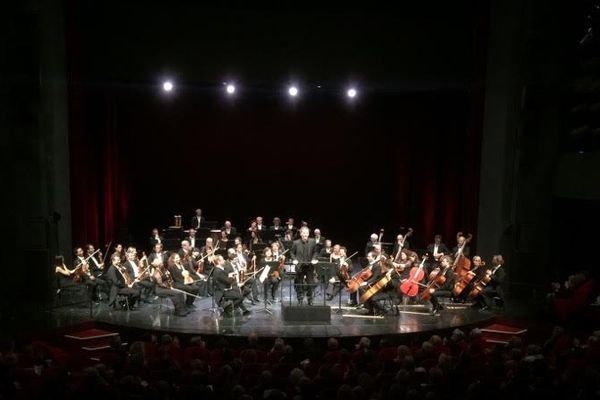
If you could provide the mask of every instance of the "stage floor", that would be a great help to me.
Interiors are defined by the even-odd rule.
[[[283,320],[282,301],[268,306],[270,312],[265,311],[264,303],[251,305],[245,300],[245,305],[253,312],[247,316],[239,315],[239,309],[234,317],[225,317],[213,312],[211,297],[195,300],[195,310],[185,317],[174,316],[173,308],[168,298],[154,304],[142,303],[140,307],[133,311],[110,310],[104,302],[94,306],[90,314],[89,306],[63,306],[55,308],[51,314],[55,326],[66,326],[93,320],[101,323],[138,329],[188,334],[209,335],[246,336],[253,334],[263,337],[339,337],[414,334],[438,331],[457,328],[480,326],[492,322],[494,313],[475,310],[466,305],[448,305],[439,316],[429,315],[429,308],[421,305],[399,306],[400,314],[396,315],[394,309],[381,318],[365,314],[365,310],[358,310],[354,307],[346,306],[347,295],[345,292],[341,299],[337,298],[325,304],[331,307],[331,322],[299,322]],[[290,294],[282,293],[283,304],[295,306],[298,302],[290,301]],[[315,301],[316,305],[322,306],[324,302],[321,296],[320,301]]]

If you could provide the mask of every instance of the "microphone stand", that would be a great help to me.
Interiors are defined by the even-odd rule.
[[[212,275],[216,266],[213,265],[213,267],[207,276],[208,286],[209,284],[211,291],[211,306],[209,309],[205,309],[202,311],[209,311],[213,314],[216,314],[217,319],[218,318],[220,313],[218,307],[216,307],[215,299],[214,296],[215,296],[214,289],[214,279],[212,279]]]

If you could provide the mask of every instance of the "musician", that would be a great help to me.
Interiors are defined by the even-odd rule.
[[[266,231],[268,228],[267,226],[263,224],[263,217],[261,216],[257,216],[255,222],[256,220],[256,229],[259,233],[262,232]]]
[[[316,228],[313,232],[314,238],[316,244],[316,248],[317,254],[320,253],[321,249],[324,247],[326,239],[321,235],[321,233],[320,229]]]
[[[202,211],[201,209],[197,209],[195,210],[195,214],[191,219],[191,221],[190,226],[195,229],[198,230],[204,222],[205,220],[203,216],[202,215]]]
[[[108,293],[109,289],[108,281],[103,277],[104,271],[104,264],[101,258],[101,253],[99,252],[95,254],[95,247],[91,244],[87,244],[86,249],[88,260],[89,272],[95,281],[97,285],[94,296],[95,299],[102,300],[102,293]]]
[[[140,294],[140,289],[128,285],[128,281],[133,281],[133,279],[128,275],[127,268],[121,265],[121,261],[118,254],[113,254],[111,257],[111,264],[106,273],[107,281],[109,282],[110,286],[109,300],[108,305],[116,310],[117,306],[116,299],[118,294],[125,295],[128,297],[129,310],[134,310],[136,302],[139,300]],[[126,304],[120,305],[124,308]]]
[[[277,242],[273,242],[272,247],[266,247],[263,249],[263,253],[258,265],[259,269],[266,268],[270,269],[266,272],[263,270],[259,276],[261,279],[265,275],[263,283],[263,290],[264,300],[274,302],[276,301],[276,294],[278,290],[283,271],[278,270],[275,266],[269,265],[266,263],[272,263],[278,261],[273,255],[273,244],[277,250],[279,246]]]
[[[398,254],[402,249],[410,249],[410,245],[408,240],[401,234],[398,234],[396,238],[396,242],[395,243],[391,254],[394,255]]]
[[[395,267],[399,274],[400,281],[406,280],[409,276],[409,272],[411,268],[417,260],[418,258],[417,254],[407,249],[403,249],[396,258],[392,261],[392,265]]]
[[[163,238],[159,233],[159,231],[157,228],[153,228],[151,232],[151,236],[149,239],[149,244],[151,249],[156,243],[163,243],[164,239]]]
[[[224,230],[226,234],[229,239],[236,236],[237,232],[236,228],[231,225],[233,224],[229,221],[225,221],[224,225],[221,229],[223,232]]]
[[[351,261],[346,261],[347,254],[346,253],[346,248],[336,244],[333,248],[332,254],[330,256],[330,262],[335,263],[334,275],[329,278],[326,292],[327,300],[330,301],[341,291],[342,287],[347,286],[347,282],[351,276],[352,268]]]
[[[478,308],[484,310],[494,305],[494,298],[498,298],[501,304],[504,302],[503,290],[502,287],[506,274],[503,267],[504,261],[502,255],[494,255],[491,262],[491,269],[488,269],[482,276],[488,275],[490,280],[475,299],[474,308]]]
[[[64,263],[64,257],[60,255],[55,257],[54,268],[55,266],[55,273],[59,282],[60,287],[72,286],[74,282],[73,281],[73,274],[77,272],[77,271],[69,269]]]
[[[286,235],[288,231],[291,231],[292,236],[291,234],[292,239],[289,240],[293,240],[296,238],[297,232],[298,231],[294,224],[294,219],[289,217],[285,225]]]
[[[219,234],[219,239],[218,239],[220,247],[226,249],[230,247],[229,244],[229,239],[226,232],[223,230],[221,230]],[[212,237],[211,239],[211,244],[212,242]]]
[[[198,295],[203,297],[208,295],[208,276],[198,271],[198,266],[200,258],[200,251],[196,248],[192,248],[190,246],[181,258],[181,262],[186,270],[189,271],[189,276],[188,280],[192,280],[195,281],[195,284],[198,289]],[[208,257],[204,260],[207,261]]]
[[[437,268],[440,274],[444,274],[446,279],[443,285],[435,290],[431,295],[429,300],[432,306],[431,315],[439,315],[439,311],[443,309],[439,302],[438,297],[452,297],[452,291],[453,291],[455,282],[454,273],[452,270],[453,261],[452,257],[448,255],[440,256],[439,263],[441,264]]]
[[[120,260],[120,262],[124,262],[126,259],[124,248],[122,244],[118,243],[115,246],[114,251],[111,255],[111,260],[112,258],[112,256],[116,254],[119,256]]]
[[[386,271],[382,267],[381,261],[372,251],[367,254],[368,265],[373,273],[371,277],[366,281],[362,282],[358,292],[359,297],[363,295],[369,288],[384,277]],[[385,289],[384,287],[383,289],[364,303],[363,306],[367,311],[368,314],[379,314],[383,312],[376,299],[380,298]]]
[[[365,254],[366,256],[369,252],[373,251],[373,247],[378,243],[378,236],[375,232],[370,235],[370,239],[367,243],[365,247]]]
[[[261,244],[263,244],[263,242],[257,231],[252,231],[250,235],[250,238],[248,243],[248,247],[251,251],[252,250],[254,245]]]
[[[313,290],[316,283],[316,277],[314,265],[317,262],[316,257],[316,245],[315,240],[309,237],[309,230],[307,226],[300,229],[300,238],[294,241],[290,251],[293,262],[296,266],[296,273],[295,286],[297,297],[299,304],[303,304],[305,295],[310,306],[313,302]]]
[[[283,240],[285,242],[292,242],[294,238],[294,232],[291,230],[287,230],[285,233]]]
[[[330,261],[330,257],[331,257],[333,251],[332,244],[331,240],[327,239],[324,243],[324,246],[320,249],[319,254],[319,259]],[[335,245],[338,246],[339,249],[339,245]]]
[[[427,253],[431,255],[432,257],[431,261],[435,263],[439,262],[440,257],[450,254],[450,250],[447,247],[442,241],[442,237],[439,233],[434,236],[434,242],[427,246]]]
[[[136,289],[140,288],[140,294],[145,293],[147,298],[154,294],[154,285],[151,280],[151,276],[149,268],[149,264],[147,264],[147,260],[144,255],[143,261],[137,258],[137,250],[133,247],[128,247],[126,254],[126,262],[122,265],[126,268],[129,275],[135,282],[133,288]]]
[[[186,296],[186,307],[189,309],[194,309],[195,307],[193,304],[196,297],[193,297],[199,295],[200,289],[196,282],[186,283],[186,276],[190,281],[190,276],[193,272],[185,268],[178,253],[172,253],[167,260],[167,268],[173,279],[173,283],[172,287],[189,293],[193,296]]]
[[[273,224],[269,229],[276,232],[276,237],[278,233],[281,232],[283,233],[285,229],[284,228],[281,224],[281,221],[279,217],[274,217],[272,222]]]
[[[197,248],[197,246],[195,246],[200,244],[198,239],[196,235],[197,232],[196,229],[192,228],[190,228],[188,232],[188,237],[187,237],[183,240],[187,240],[189,242],[190,246],[192,249]]]
[[[253,305],[257,303],[256,302],[253,297],[252,288],[253,279],[250,285],[244,284],[242,280],[245,279],[246,271],[247,273],[248,259],[243,251],[243,247],[240,245],[227,250],[228,259],[225,264],[225,269],[228,273],[230,265],[234,273],[235,271],[236,284],[240,291],[243,299],[249,299]]]
[[[226,268],[226,263],[223,257],[219,255],[215,257],[215,267],[213,275],[214,283],[214,294],[216,303],[224,308],[224,316],[228,317],[232,317],[235,309],[240,307],[243,315],[247,315],[251,313],[243,304],[243,298],[241,292],[237,286],[234,269],[229,262]]]
[[[468,245],[467,243],[466,245],[466,237],[461,233],[463,232],[459,232],[457,235],[457,244],[452,250],[453,257],[455,258],[458,256],[459,250],[463,246],[462,253],[465,257],[469,257],[470,253],[470,249]]]
[[[184,317],[189,314],[185,305],[185,295],[181,292],[173,290],[172,289],[173,280],[168,270],[164,266],[163,262],[159,259],[155,258],[152,265],[154,269],[153,274],[153,279],[156,285],[155,290],[156,295],[160,297],[168,297],[174,305],[175,311],[175,315]]]
[[[153,250],[148,257],[148,261],[150,265],[154,264],[157,259],[159,263],[160,263],[164,265],[166,262],[167,256],[166,252],[163,251],[163,244],[161,243],[157,243],[153,246]]]

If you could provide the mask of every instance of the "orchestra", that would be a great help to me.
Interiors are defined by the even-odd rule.
[[[422,305],[430,308],[429,314],[437,317],[444,308],[440,299],[453,303],[470,303],[474,309],[485,310],[504,302],[502,286],[505,279],[504,258],[500,255],[494,255],[488,267],[482,257],[477,255],[470,258],[472,235],[458,232],[451,251],[438,233],[424,250],[413,250],[407,239],[413,235],[413,228],[400,228],[391,244],[383,242],[384,230],[371,234],[365,248],[365,258],[354,257],[358,252],[348,256],[347,248],[330,237],[324,238],[319,227],[311,231],[303,220],[298,228],[291,217],[282,225],[280,217],[273,217],[271,226],[264,225],[261,215],[250,221],[249,227],[239,233],[229,219],[209,237],[198,232],[209,232],[208,224],[198,209],[178,249],[173,249],[164,231],[153,228],[150,237],[148,255],[132,246],[125,247],[120,243],[106,247],[104,254],[92,244],[75,248],[73,268],[66,267],[63,256],[56,256],[54,270],[59,286],[84,284],[93,303],[105,300],[112,309],[134,310],[139,302],[154,302],[159,298],[168,298],[174,308],[174,316],[183,317],[195,309],[194,300],[211,296],[225,317],[233,317],[238,308],[246,318],[251,313],[245,304],[256,305],[262,299],[267,305],[280,301],[279,291],[284,281],[289,281],[291,296],[293,287],[297,306],[313,306],[317,289],[322,284],[323,302],[332,302],[345,296],[349,299],[346,306],[360,308],[369,315],[381,315],[387,313],[381,299],[389,299],[398,306]]]

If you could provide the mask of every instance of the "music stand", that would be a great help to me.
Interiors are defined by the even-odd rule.
[[[207,277],[207,281],[210,286],[212,294],[211,297],[211,307],[207,309],[203,309],[203,311],[209,311],[214,314],[216,314],[217,319],[218,318],[220,314],[215,302],[214,280],[213,278],[212,280],[212,275],[216,267],[217,266],[213,266],[211,270],[208,274]],[[208,292],[208,287],[207,290]]]

